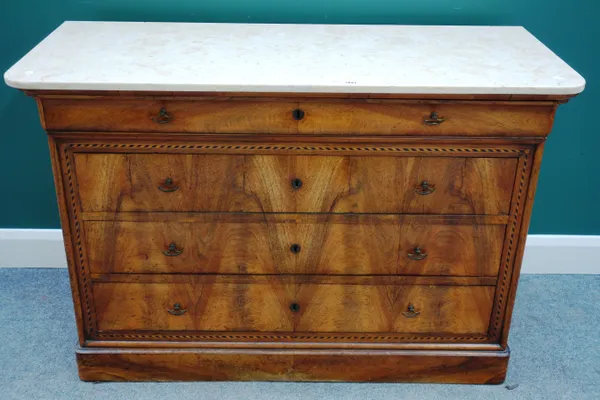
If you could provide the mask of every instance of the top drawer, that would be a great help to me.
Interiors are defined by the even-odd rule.
[[[271,103],[263,102],[225,101],[211,102],[207,101],[147,100],[95,99],[43,99],[43,114],[47,130],[68,131],[97,131],[142,132],[229,133],[277,133],[284,134],[297,132],[297,122],[293,118],[292,113],[297,107],[297,103]]]
[[[114,99],[59,99],[47,98],[42,100],[46,130],[54,131],[86,131],[228,133],[298,134],[373,135],[461,136],[545,136],[550,132],[555,107],[551,103],[540,105],[479,102],[442,103],[417,101],[408,102],[308,101],[304,102],[242,101]]]

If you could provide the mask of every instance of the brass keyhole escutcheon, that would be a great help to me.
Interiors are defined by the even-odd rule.
[[[300,189],[303,185],[302,179],[296,178],[292,180],[291,183],[292,188],[296,190]]]
[[[292,115],[293,119],[298,121],[303,119],[305,115],[305,113],[303,110],[299,109],[296,109],[292,111]]]

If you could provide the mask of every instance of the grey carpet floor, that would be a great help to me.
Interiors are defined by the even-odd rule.
[[[600,276],[552,275],[523,277],[519,289],[510,340],[512,354],[506,384],[493,386],[463,385],[336,383],[204,382],[190,383],[86,383],[78,380],[73,349],[77,340],[67,272],[63,269],[0,269],[0,400],[25,399],[145,399],[225,399],[229,400],[346,399],[366,400],[421,399],[600,399]]]

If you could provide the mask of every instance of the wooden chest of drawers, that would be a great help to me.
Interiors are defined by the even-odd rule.
[[[397,119],[430,131],[427,137],[414,137],[409,129],[381,135],[351,131],[343,137],[336,132],[341,122],[312,115],[309,99],[289,107],[279,99],[208,99],[200,96],[180,107],[175,101],[106,95],[86,100],[41,93],[38,98],[46,126],[51,132],[51,147],[67,235],[84,347],[78,353],[82,379],[326,379],[473,382],[498,382],[503,379],[508,359],[506,334],[544,135],[499,140],[468,110],[471,103],[478,114],[505,105],[519,115],[532,113],[530,103],[493,101],[366,101],[318,100],[318,109],[352,107],[354,111],[349,126],[369,127],[370,107],[389,108]],[[452,121],[479,132],[477,139],[454,138],[426,122],[433,112],[448,119],[437,107],[452,110],[453,104],[466,110]],[[242,133],[220,134],[201,121],[237,109],[257,110],[250,123],[235,122]],[[105,107],[123,112],[123,117],[110,120],[98,130],[89,122],[106,112]],[[536,115],[546,115],[545,126],[550,124],[556,102],[535,103]],[[298,132],[303,121],[314,131],[332,133],[318,136]],[[294,133],[248,133],[252,128],[267,132],[281,126]],[[178,122],[194,133],[170,132]],[[262,119],[261,110],[288,110]],[[382,131],[395,129],[395,123],[376,122]],[[151,133],[136,133],[136,121]],[[415,104],[423,111],[419,121],[413,113]],[[145,109],[142,114],[127,114],[128,109]],[[162,112],[170,120],[156,123]],[[294,119],[299,110],[305,115],[298,122]],[[502,124],[511,126],[511,113]],[[381,361],[385,353],[394,361]]]
[[[550,132],[556,107],[574,94],[519,94],[302,93],[184,92],[48,90],[25,87],[36,100],[49,140],[79,332],[78,366],[82,380],[314,380],[498,383],[504,380],[509,358],[507,336],[545,137]]]

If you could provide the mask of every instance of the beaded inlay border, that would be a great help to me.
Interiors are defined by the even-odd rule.
[[[310,151],[329,152],[352,151],[377,152],[408,153],[501,153],[509,154],[514,153],[518,154],[530,151],[528,149],[510,148],[484,148],[454,147],[432,147],[410,146],[372,146],[350,145],[315,145],[279,144],[275,145],[263,144],[226,144],[222,143],[214,144],[207,143],[203,144],[137,144],[113,143],[70,143],[69,147],[79,149],[103,148],[110,149],[151,149],[174,150],[213,150],[254,151],[258,150],[277,151]]]
[[[516,194],[515,206],[511,216],[511,221],[509,225],[510,232],[505,240],[505,243],[507,247],[506,256],[503,263],[503,267],[500,272],[497,287],[497,300],[494,305],[495,314],[493,317],[493,322],[490,323],[490,337],[497,337],[500,333],[501,324],[506,306],[506,293],[514,257],[516,241],[516,237],[518,230],[518,221],[523,208],[522,204],[528,184],[529,179],[527,174],[529,159],[529,154],[528,152],[523,155],[523,162],[519,184]]]
[[[142,334],[111,333],[99,332],[96,337],[106,339],[121,339],[125,338],[132,339],[162,340],[166,339],[193,340],[221,340],[229,341],[238,339],[265,340],[342,340],[365,341],[383,340],[410,341],[420,340],[431,341],[486,341],[490,339],[487,335],[480,335],[455,337],[421,336],[404,336],[400,333],[395,335],[385,334],[372,334],[368,335],[358,334],[342,334],[338,335],[332,334],[327,335],[321,334],[234,334],[228,333],[226,334],[196,333],[180,334],[176,333],[170,334],[166,333],[160,334]]]
[[[90,300],[91,291],[90,284],[90,280],[86,270],[80,223],[78,216],[79,212],[77,201],[78,194],[75,189],[73,173],[72,172],[71,158],[69,152],[69,148],[65,146],[64,151],[65,163],[67,175],[68,189],[68,194],[72,212],[73,224],[75,228],[75,246],[77,250],[78,264],[81,287],[81,292],[85,306],[84,313],[84,318],[86,318],[86,324],[88,331],[88,335],[93,336],[95,331],[95,322],[92,316],[92,308]]]
[[[87,318],[88,333],[91,338],[106,339],[189,340],[231,340],[235,339],[308,340],[345,340],[422,341],[454,342],[471,341],[487,341],[497,337],[505,306],[504,302],[512,258],[514,251],[514,243],[525,183],[527,179],[527,165],[530,148],[491,148],[395,146],[329,145],[315,145],[279,144],[275,145],[259,144],[231,144],[217,143],[192,144],[92,143],[84,143],[70,143],[64,148],[70,197],[75,228],[76,245],[79,258],[79,266],[85,306],[85,314]],[[408,153],[448,153],[452,154],[469,153],[483,154],[488,153],[514,155],[524,158],[515,210],[512,217],[506,257],[497,289],[499,293],[498,301],[495,307],[496,314],[490,324],[489,335],[481,335],[454,337],[383,335],[283,335],[279,334],[265,335],[185,334],[159,334],[95,333],[95,322],[92,317],[92,308],[90,302],[89,280],[86,271],[76,197],[74,193],[72,171],[69,153],[69,149],[95,149],[113,149],[161,150],[168,151],[176,150],[231,151],[301,151],[338,152],[342,151]]]

